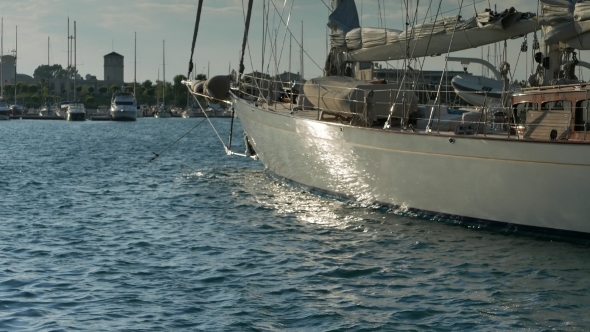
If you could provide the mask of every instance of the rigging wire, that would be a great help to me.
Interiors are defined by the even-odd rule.
[[[440,80],[436,97],[434,104],[432,108],[428,123],[426,127],[426,131],[428,131],[431,124],[434,111],[435,108],[438,101],[439,107],[440,109],[440,92],[442,85],[443,80],[445,75],[441,75],[441,79]],[[458,23],[458,20],[457,20],[453,29],[453,33],[451,36],[451,38],[447,52],[447,56],[445,60],[445,66],[443,72],[443,73],[447,71],[448,59],[448,55],[450,52],[453,40],[456,32],[456,28]],[[438,121],[437,130],[440,135],[440,112],[438,112]],[[459,11],[459,15],[460,17],[463,0],[461,0],[461,3]]]
[[[313,58],[306,52],[308,51],[303,50],[304,54],[319,68],[317,69],[323,70],[323,68],[315,62]],[[300,48],[302,48],[302,46],[297,39],[298,38],[294,38],[295,41]],[[286,24],[282,16],[279,16],[279,17],[285,26]],[[294,37],[294,36],[291,30],[287,27],[287,31]],[[279,11],[278,10],[275,6],[275,11]]]
[[[288,16],[283,37],[283,44],[282,42],[281,50],[278,56],[278,62],[276,58],[277,55],[275,53],[275,62],[277,75],[279,78],[279,82],[283,83],[279,76],[278,75],[279,69],[279,65],[282,58],[282,54],[285,46],[287,31],[289,24],[292,12],[294,1],[292,1]],[[287,0],[285,0],[283,7],[283,12],[281,15],[281,17],[284,13],[284,9],[286,8],[286,4]],[[275,37],[275,44],[276,42],[276,35]],[[274,5],[274,0],[273,3]]]
[[[149,159],[148,162],[151,162],[158,158],[163,153],[171,147],[177,143],[183,138],[196,128],[202,123],[206,120],[206,118],[204,119],[198,123],[192,128],[187,132],[181,136],[176,140],[161,151],[159,153],[151,152],[155,155]]]
[[[440,11],[440,15],[446,14],[449,13],[456,11],[461,11],[462,8],[451,8],[451,9],[441,12]],[[478,4],[482,2],[484,2],[487,0],[479,0],[474,3],[474,4]],[[430,17],[425,17],[425,19],[431,19],[435,16],[428,16]]]
[[[246,46],[248,50],[250,65],[253,70],[254,66],[252,60],[253,58],[251,54],[250,43],[249,44],[246,40]],[[260,91],[261,87],[259,86],[258,82],[255,78],[255,73],[254,76],[254,83],[258,91]],[[243,1],[245,0],[242,0],[243,15],[246,22],[246,15],[244,12],[244,5]],[[251,1],[253,0],[249,0]]]
[[[199,0],[197,14],[196,18],[194,31],[192,43],[191,52],[189,63],[189,67],[187,77],[188,78],[193,69],[193,58],[196,41],[200,19],[203,0]]]

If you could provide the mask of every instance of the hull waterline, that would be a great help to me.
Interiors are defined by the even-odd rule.
[[[86,114],[84,113],[68,113],[66,117],[66,120],[69,121],[85,121],[86,119]]]
[[[135,111],[112,111],[111,109],[110,114],[113,121],[136,121],[137,119],[137,112]]]

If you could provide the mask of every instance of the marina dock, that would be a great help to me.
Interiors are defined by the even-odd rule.
[[[10,118],[12,120],[20,120],[18,119],[27,120],[66,120],[62,117],[56,116],[40,116],[37,114],[25,114],[21,115],[11,115]]]
[[[12,120],[65,120],[65,118],[58,116],[40,116],[37,114],[24,114],[22,115],[11,115],[10,118]],[[112,121],[110,115],[91,115],[87,117],[87,120],[94,121]],[[209,118],[231,118],[231,115],[210,115]],[[195,118],[203,118],[206,116],[200,115],[195,116]],[[181,118],[181,116],[173,116],[173,118]],[[149,116],[145,118],[150,118]]]

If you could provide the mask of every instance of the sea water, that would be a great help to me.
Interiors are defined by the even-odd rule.
[[[361,330],[408,331],[590,331],[590,249],[586,245],[498,233],[415,218],[320,197],[284,183],[266,173],[260,162],[247,158],[226,156],[220,139],[227,143],[231,119],[213,119],[214,128],[204,119],[166,119],[140,118],[136,123],[11,120],[0,123],[0,330],[55,331],[357,331]],[[237,152],[245,150],[241,130],[236,122],[233,145]]]

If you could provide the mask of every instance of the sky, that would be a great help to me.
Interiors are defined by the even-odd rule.
[[[76,64],[80,75],[92,74],[103,80],[103,56],[114,51],[124,56],[125,82],[133,82],[135,64],[137,81],[164,79],[163,49],[165,53],[165,78],[169,81],[177,74],[187,75],[198,0],[21,0],[0,2],[0,14],[3,18],[3,52],[10,55],[13,49],[18,49],[17,72],[32,75],[36,67],[48,63],[48,36],[49,40],[49,63],[67,66],[68,32],[68,17],[70,24],[70,35],[74,35],[74,22],[76,22]],[[321,76],[326,54],[326,39],[330,0],[271,0],[272,5],[268,15],[272,27],[267,31],[271,41],[277,40],[277,53],[281,54],[278,71],[300,72],[300,44],[303,25],[304,71],[306,78]],[[195,72],[211,75],[227,74],[230,68],[237,69],[244,30],[244,10],[247,0],[205,0],[193,58]],[[400,0],[356,0],[362,26],[404,29],[405,11]],[[262,69],[262,42],[263,0],[255,0],[248,45],[245,58],[246,72]],[[463,2],[463,17],[472,17],[475,7],[479,12],[494,3],[473,0],[468,4],[462,0],[443,0],[442,10],[445,16],[456,15],[459,4]],[[508,42],[509,60],[514,68],[518,57],[520,80],[525,78],[525,57],[518,56],[522,39]],[[509,3],[519,11],[537,11],[537,0],[514,0]],[[474,49],[451,54],[458,56],[486,57],[494,49]],[[425,69],[441,69],[445,58],[441,56],[427,62]],[[274,60],[269,68],[269,42],[266,50],[265,71],[276,72]],[[449,70],[462,70],[460,63],[449,63]],[[282,21],[288,21],[292,38],[285,31]],[[482,70],[475,64],[468,69],[476,74]],[[420,10],[424,13],[429,3],[422,0]],[[137,55],[134,61],[134,40],[137,35]],[[505,9],[500,2],[497,6],[498,11]],[[389,64],[397,68],[400,64],[394,61]],[[529,35],[529,48],[533,39]]]

